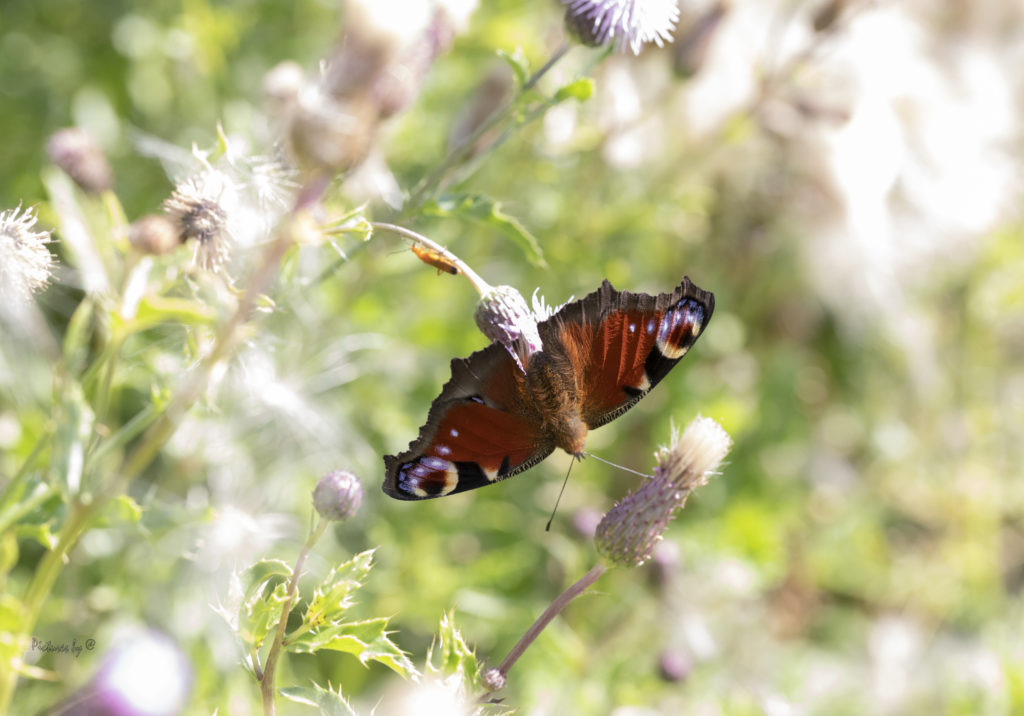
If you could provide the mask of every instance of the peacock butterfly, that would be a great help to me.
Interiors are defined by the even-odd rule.
[[[577,457],[583,456],[586,433],[622,415],[664,378],[701,334],[713,314],[714,296],[685,278],[672,292],[654,295],[616,291],[606,279],[594,293],[564,306],[537,326],[543,349],[521,357],[523,369],[503,343],[494,343],[464,359],[452,359],[452,376],[432,403],[425,426],[403,454],[384,456],[386,473],[382,491],[395,499],[412,500],[439,497],[488,485],[519,473],[540,462],[558,447]]]

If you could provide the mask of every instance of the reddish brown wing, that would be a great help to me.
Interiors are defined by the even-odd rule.
[[[612,420],[630,408],[662,380],[693,344],[709,322],[714,309],[714,295],[697,287],[685,276],[682,283],[670,293],[655,296],[616,291],[606,279],[599,289],[581,300],[565,306],[538,327],[546,352],[558,351],[567,356],[574,370],[582,404],[582,416],[589,429],[596,428]]]
[[[488,485],[527,469],[545,458],[555,448],[551,437],[542,432],[540,419],[525,396],[525,376],[503,345],[493,344],[465,359],[452,360],[452,377],[432,404],[426,424],[422,427],[418,438],[402,454],[385,456],[386,472],[383,491],[396,499],[411,500],[439,497]]]

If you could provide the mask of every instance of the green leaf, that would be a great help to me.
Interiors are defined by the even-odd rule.
[[[357,657],[364,665],[371,660],[381,663],[404,676],[417,673],[415,668],[404,653],[388,637],[387,627],[388,618],[374,618],[364,621],[335,624],[304,634],[296,640],[288,645],[289,650],[298,653],[312,653],[322,650],[337,651],[351,654]]]
[[[530,263],[538,267],[546,267],[547,265],[538,241],[517,219],[503,212],[499,203],[484,195],[445,195],[437,200],[424,205],[423,212],[428,215],[442,217],[462,217],[491,228],[518,245]]]
[[[91,349],[91,343],[95,305],[92,299],[86,295],[73,313],[66,329],[63,344],[63,354],[67,371],[72,375],[79,376],[84,369]]]
[[[263,560],[253,565],[243,573],[244,597],[240,608],[238,624],[238,635],[248,644],[254,645],[258,649],[263,643],[267,635],[280,618],[282,610],[287,600],[288,582],[292,574],[291,567],[280,560]]]
[[[60,404],[56,415],[57,429],[54,439],[54,450],[51,467],[55,483],[63,485],[69,494],[78,494],[81,488],[84,465],[86,444],[92,435],[95,416],[85,400],[80,383],[65,375],[56,381],[55,390],[60,390]]]
[[[24,618],[24,606],[20,600],[8,594],[0,594],[0,634],[7,633],[16,633],[20,631]],[[5,641],[0,638],[0,642]]]
[[[323,716],[358,716],[351,705],[342,697],[340,685],[337,692],[322,687],[314,683],[312,688],[306,687],[287,687],[279,690],[280,694],[293,702],[316,707]]]
[[[580,78],[561,87],[557,91],[554,97],[556,103],[564,102],[569,99],[574,99],[580,102],[587,101],[592,96],[595,86],[593,78]]]
[[[47,484],[34,475],[25,474],[8,485],[0,502],[0,533],[4,532],[47,500],[59,492],[56,488]]]
[[[4,533],[0,533],[0,584],[9,572],[17,563],[19,555],[18,543],[15,535],[9,532]]]
[[[306,626],[314,628],[324,624],[331,624],[341,619],[342,615],[353,603],[352,596],[361,586],[371,568],[374,550],[369,550],[357,555],[347,562],[332,569],[316,588],[306,610],[303,620]]]
[[[153,326],[165,323],[193,325],[212,325],[216,323],[216,314],[208,307],[196,301],[180,298],[147,295],[140,300],[134,318],[130,321],[126,322],[122,329],[126,334],[143,330]]]
[[[496,51],[499,57],[506,62],[511,69],[514,75],[515,83],[517,89],[521,89],[529,79],[531,73],[528,61],[520,46],[512,54],[501,50]]]
[[[468,646],[455,626],[453,613],[445,613],[441,619],[438,635],[427,656],[426,669],[428,673],[444,678],[457,674],[464,678],[467,690],[471,692],[482,689],[480,677],[480,665],[473,650]]]
[[[97,525],[118,524],[138,524],[145,509],[128,495],[123,494],[114,498],[104,509],[102,518],[98,521]]]
[[[12,530],[15,536],[21,538],[29,538],[36,541],[47,549],[52,549],[56,547],[57,542],[57,538],[50,529],[49,523],[44,523],[40,524],[19,524]]]

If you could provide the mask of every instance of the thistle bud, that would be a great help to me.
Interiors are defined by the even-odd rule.
[[[711,44],[713,38],[728,10],[727,4],[723,2],[718,2],[694,20],[692,24],[678,37],[673,50],[673,68],[675,73],[682,78],[690,78],[697,74],[705,64]]]
[[[166,217],[159,215],[146,215],[133,222],[129,228],[128,235],[129,241],[134,248],[143,253],[157,255],[167,254],[182,244],[180,233],[174,222]]]
[[[543,349],[537,326],[536,318],[523,297],[514,287],[506,285],[488,287],[477,305],[475,316],[476,323],[485,336],[504,345],[521,364],[521,359]]]
[[[482,684],[485,690],[489,692],[499,691],[504,688],[507,682],[507,677],[498,668],[490,668],[485,671],[482,676]]]
[[[731,444],[728,434],[714,421],[708,418],[697,417],[687,428],[681,437],[676,437],[670,447],[659,450],[656,454],[658,464],[652,477],[617,503],[599,523],[595,538],[595,545],[599,554],[609,565],[626,567],[639,566],[648,560],[677,508],[681,507],[692,490],[707,483],[708,477],[721,463]]]
[[[345,470],[337,470],[324,475],[318,482],[313,493],[313,500],[314,506],[319,515],[325,519],[332,521],[343,521],[354,515],[361,506],[363,490],[359,479],[353,474]]]
[[[47,152],[52,162],[64,171],[84,191],[89,194],[97,194],[110,189],[113,182],[112,170],[101,148],[92,135],[77,126],[60,130],[51,135],[47,143]]]

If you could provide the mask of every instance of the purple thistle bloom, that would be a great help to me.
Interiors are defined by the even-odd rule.
[[[677,0],[561,0],[566,7],[566,24],[584,45],[597,46],[612,44],[620,51],[627,47],[635,54],[639,54],[642,44],[653,42],[660,47],[666,42],[672,42],[672,33],[679,16]]]

